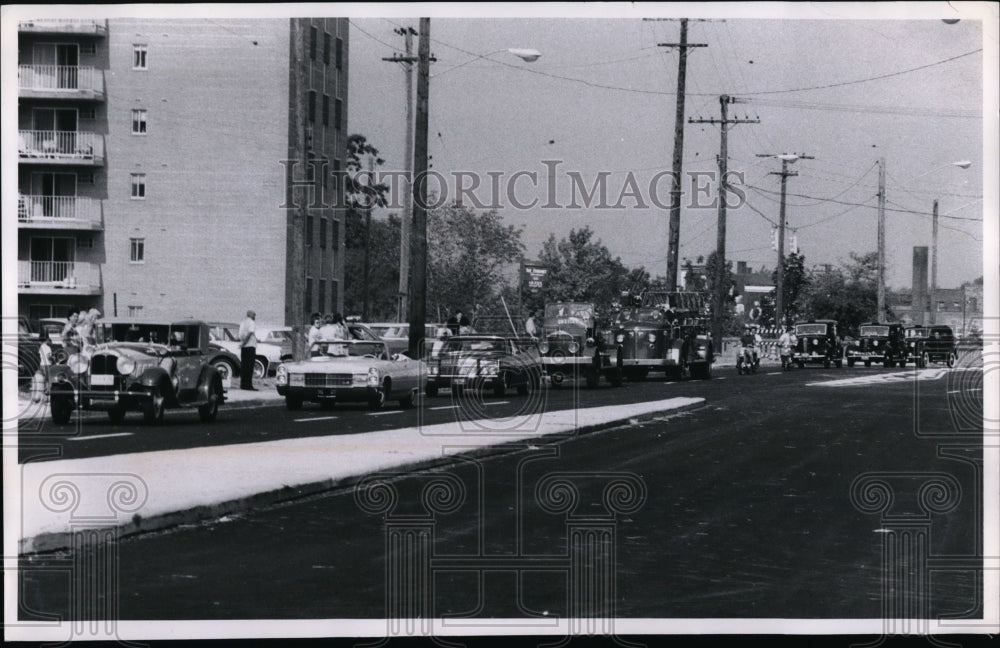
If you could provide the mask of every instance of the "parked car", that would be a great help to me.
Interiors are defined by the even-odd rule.
[[[241,351],[239,337],[239,324],[228,322],[209,322],[209,329],[213,344],[226,350],[231,357],[217,359],[220,365],[226,365],[223,371],[228,371],[231,376],[239,376],[241,369]],[[253,378],[260,379],[268,375],[273,375],[278,365],[286,358],[291,356],[290,345],[292,341],[288,340],[289,348],[287,356],[283,353],[282,342],[277,343],[262,340],[260,336],[270,336],[274,339],[274,329],[265,329],[259,331],[258,341],[253,370]],[[237,358],[237,363],[233,366],[232,357]]]
[[[941,325],[926,326],[917,326],[906,328],[905,335],[909,356],[915,359],[918,368],[923,368],[932,362],[938,363],[943,362],[949,367],[954,367],[957,361],[957,344],[952,327]]]
[[[808,362],[818,362],[823,364],[824,368],[829,368],[832,363],[838,368],[842,367],[844,353],[842,340],[839,335],[838,324],[835,320],[822,319],[796,323],[793,331],[797,339],[796,345],[793,355],[795,361],[800,368]]]
[[[287,409],[299,410],[305,401],[316,402],[329,408],[338,402],[366,402],[371,410],[379,410],[388,400],[397,400],[403,408],[413,407],[419,389],[422,370],[419,362],[401,354],[391,355],[385,343],[380,340],[336,340],[316,342],[309,351],[313,356],[306,360],[281,364],[277,369],[276,384],[278,393],[285,397]]]
[[[436,358],[428,364],[425,392],[430,398],[436,396],[441,388],[451,388],[455,393],[465,389],[491,389],[494,395],[501,397],[505,395],[509,387],[515,387],[519,394],[525,395],[538,388],[544,371],[536,342],[528,338],[519,338],[497,335],[463,335],[446,338]]]
[[[901,367],[905,366],[908,353],[903,324],[897,323],[881,324],[875,321],[869,324],[861,325],[859,329],[859,339],[845,346],[845,356],[849,367],[853,367],[857,361],[863,361],[866,367],[871,366],[872,362],[881,362],[887,369],[897,364]]]
[[[145,421],[152,424],[162,421],[165,408],[196,407],[202,421],[210,422],[216,419],[219,407],[225,400],[225,389],[222,376],[208,361],[210,355],[208,325],[199,321],[188,320],[180,323],[149,323],[121,322],[105,324],[105,339],[114,340],[100,344],[89,358],[82,354],[71,354],[66,364],[53,366],[50,375],[50,405],[53,422],[65,425],[74,409],[107,411],[112,422],[120,424],[130,410],[142,411]]]
[[[598,326],[594,304],[575,302],[556,302],[545,306],[542,324],[541,339],[538,346],[544,371],[549,377],[552,386],[558,387],[568,378],[584,377],[587,387],[596,387],[602,374],[614,387],[622,385],[623,369],[621,347],[612,339],[610,331]]]

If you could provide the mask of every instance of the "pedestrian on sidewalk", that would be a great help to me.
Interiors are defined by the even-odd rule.
[[[310,315],[311,325],[307,333],[307,349],[311,357],[319,355],[318,350],[314,349],[314,345],[323,338],[321,337],[322,315],[317,312]]]
[[[534,339],[538,339],[538,327],[536,321],[537,311],[533,309],[529,312],[529,316],[525,322],[525,331],[530,338]]]
[[[255,391],[253,384],[253,370],[256,354],[257,339],[255,333],[255,321],[256,313],[252,310],[248,310],[246,314],[246,318],[241,322],[239,332],[241,352],[241,389],[246,390]]]
[[[52,349],[50,345],[50,338],[48,332],[44,330],[40,333],[39,342],[39,366],[38,373],[41,377],[42,387],[41,393],[44,397],[49,395],[50,368],[52,363]],[[40,401],[41,397],[34,399]]]
[[[62,343],[66,353],[67,358],[75,354],[79,354],[82,348],[82,340],[78,329],[79,321],[79,310],[74,308],[69,312],[66,325],[64,327],[61,335]]]

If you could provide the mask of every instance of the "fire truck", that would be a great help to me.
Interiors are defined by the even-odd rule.
[[[566,379],[583,377],[589,388],[597,387],[603,375],[614,388],[622,384],[622,357],[620,351],[610,338],[610,331],[601,329],[598,325],[594,304],[578,302],[558,302],[546,305],[542,325],[542,338],[538,344],[543,366],[552,386],[559,387]]]
[[[663,291],[648,291],[633,297],[630,304],[625,305],[619,310],[614,327],[614,341],[622,348],[622,364],[625,377],[631,380],[643,380],[650,371],[664,372],[668,378],[688,378],[711,379],[714,352],[710,331],[710,323],[704,298],[697,292]]]

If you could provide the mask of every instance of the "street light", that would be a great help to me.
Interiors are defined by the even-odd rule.
[[[415,125],[413,178],[412,187],[413,203],[410,248],[410,269],[408,294],[410,298],[408,353],[412,358],[419,358],[421,343],[425,337],[427,270],[427,191],[428,151],[428,126],[430,47],[430,18],[420,18],[419,25],[418,67]],[[440,75],[472,62],[498,53],[507,52],[520,58],[526,62],[536,61],[542,54],[535,49],[510,48],[484,54],[435,75]]]
[[[931,273],[930,306],[928,314],[929,324],[934,325],[936,321],[937,258],[938,220],[938,208],[939,202],[936,198],[933,202],[932,213],[932,250]],[[961,160],[941,165],[921,175],[926,175],[929,173],[948,166],[955,166],[964,170],[969,168],[972,163],[968,160]]]

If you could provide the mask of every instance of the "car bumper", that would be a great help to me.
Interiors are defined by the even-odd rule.
[[[430,377],[426,379],[426,385],[430,387],[445,388],[463,387],[478,388],[491,388],[498,382],[499,376],[440,376]]]
[[[793,359],[798,362],[817,362],[832,361],[835,359],[825,354],[803,353],[793,353]]]
[[[122,391],[118,390],[95,390],[89,389],[79,390],[63,387],[53,386],[49,392],[65,397],[71,398],[73,406],[88,410],[105,410],[121,408],[128,409],[141,409],[146,403],[150,402],[152,396],[150,392],[143,390]]]
[[[299,386],[277,385],[276,389],[278,394],[282,396],[297,398],[308,401],[320,402],[326,400],[333,400],[347,402],[365,402],[376,393],[377,387],[368,386],[303,387]]]

